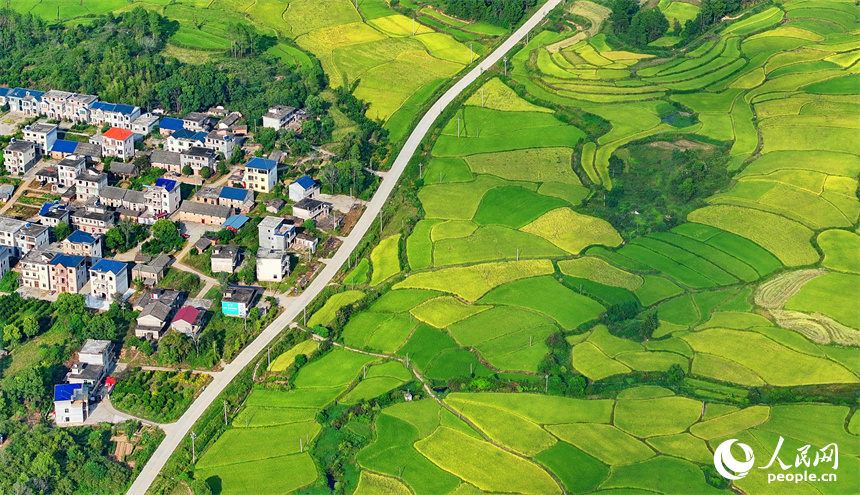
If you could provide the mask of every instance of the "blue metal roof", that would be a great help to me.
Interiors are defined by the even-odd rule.
[[[104,102],[95,102],[92,106],[93,109],[124,114],[132,114],[137,107],[130,105],[120,104],[116,104]]]
[[[91,244],[95,242],[95,237],[88,233],[84,232],[80,230],[76,230],[70,234],[67,238],[70,242],[75,243],[82,243]]]
[[[3,87],[0,87],[0,96],[6,96],[12,92],[12,89]]]
[[[297,184],[304,189],[308,189],[312,188],[315,184],[314,180],[307,176],[302,176],[293,183]]]
[[[59,384],[55,385],[54,401],[62,401],[71,400],[76,391],[82,388],[82,384],[70,384]]]
[[[48,264],[53,265],[57,265],[65,267],[75,267],[79,265],[84,261],[84,257],[80,256],[61,254],[63,255],[58,255]]]
[[[201,142],[205,142],[205,140],[207,133],[202,131],[198,132],[193,132],[186,129],[178,129],[170,136],[175,139],[186,139],[193,140]]]
[[[177,181],[168,179],[160,178],[156,178],[155,186],[163,187],[169,192],[173,191],[173,190],[177,185]]]
[[[163,129],[176,131],[182,129],[183,129],[183,120],[169,117],[163,117],[159,125],[159,129]]]
[[[9,96],[14,97],[23,98],[27,96],[28,94],[37,98],[41,98],[41,96],[45,93],[40,91],[32,90],[21,88],[14,88],[9,94]]]
[[[126,269],[126,263],[120,262],[104,258],[96,262],[91,269],[98,272],[110,272],[115,274],[119,274],[121,272]]]
[[[273,160],[254,157],[246,164],[246,168],[251,168],[260,169],[268,171],[274,169],[278,164]]]
[[[79,142],[58,139],[54,143],[53,147],[50,151],[62,153],[66,153],[70,154],[74,152]]]
[[[244,189],[236,188],[226,186],[223,187],[219,196],[220,198],[224,198],[232,200],[245,200],[248,191]]]
[[[226,228],[231,229],[239,230],[249,219],[249,217],[242,215],[233,215],[227,219],[222,226]]]
[[[66,210],[65,206],[56,204],[52,202],[48,201],[43,204],[40,210],[39,216],[43,216],[47,213],[52,209]]]

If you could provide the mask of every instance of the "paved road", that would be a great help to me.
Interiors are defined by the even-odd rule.
[[[218,374],[177,422],[173,424],[165,438],[128,491],[129,495],[144,495],[173,452],[189,433],[194,424],[238,373],[242,370],[278,336],[325,287],[331,281],[373,223],[382,207],[389,197],[409,160],[417,150],[420,143],[442,111],[487,68],[497,63],[525,37],[527,32],[536,27],[551,9],[560,4],[562,0],[549,0],[511,36],[444,94],[423,117],[413,131],[355,227],[337,252],[305,291],[294,299],[291,305],[232,361]]]

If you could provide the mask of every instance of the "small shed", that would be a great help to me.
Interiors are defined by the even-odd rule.
[[[227,219],[222,226],[227,229],[233,231],[238,231],[249,219],[249,217],[242,215],[233,215]]]

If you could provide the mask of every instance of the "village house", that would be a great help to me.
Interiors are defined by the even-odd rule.
[[[126,161],[134,157],[134,144],[133,133],[129,130],[117,127],[113,127],[102,135],[102,152],[103,156],[114,156]]]
[[[236,287],[231,286],[225,289],[222,293],[222,312],[225,316],[238,317],[242,318],[246,317],[253,304],[256,297],[256,290],[252,288]]]
[[[131,130],[135,133],[144,136],[149,135],[159,122],[159,116],[149,113],[147,113],[140,116],[132,122]]]
[[[201,131],[199,132],[193,132],[186,129],[179,129],[169,135],[166,142],[166,150],[179,153],[186,151],[193,147],[202,147],[205,145],[206,133]]]
[[[267,212],[276,214],[282,209],[286,206],[286,201],[278,198],[273,198],[265,201],[264,203]]]
[[[54,408],[55,422],[59,426],[82,423],[87,419],[89,411],[89,386],[84,384],[66,384],[58,384],[54,386]]]
[[[252,190],[223,186],[220,191],[217,200],[219,205],[225,206],[229,206],[243,213],[250,211],[255,206],[254,197],[254,193]]]
[[[211,171],[214,169],[217,157],[215,151],[211,149],[197,146],[194,146],[184,151],[180,152],[180,161],[181,165],[180,170],[186,166],[191,167],[193,175],[201,175],[201,170],[207,167]]]
[[[115,293],[124,294],[129,288],[127,268],[126,263],[108,259],[102,258],[93,265],[90,269],[91,291],[92,296],[105,299],[110,299]]]
[[[293,215],[304,220],[315,220],[327,216],[331,210],[333,204],[313,199],[306,198],[293,205]]]
[[[57,139],[57,125],[44,123],[36,123],[24,127],[23,132],[24,140],[35,143],[37,154],[44,155],[48,153],[52,148]]]
[[[81,142],[76,144],[74,151],[74,154],[82,156],[86,159],[88,163],[94,163],[101,159],[102,148],[100,144],[86,143]]]
[[[147,287],[153,287],[159,283],[163,278],[172,259],[169,255],[162,253],[154,259],[144,264],[136,264],[132,270],[132,277],[133,281],[138,281]]]
[[[217,128],[221,130],[229,130],[241,120],[242,114],[238,112],[231,112],[218,122]]]
[[[9,107],[11,113],[28,117],[38,117],[41,113],[41,99],[45,92],[29,89],[15,88],[6,95],[6,103]]]
[[[298,112],[296,108],[288,106],[276,105],[278,106],[271,107],[262,117],[262,121],[263,127],[273,128],[274,129],[279,130],[284,128],[298,117]]]
[[[211,225],[222,225],[232,214],[232,208],[225,206],[207,204],[194,201],[183,201],[180,207],[177,220],[187,222],[199,223]]]
[[[139,174],[139,170],[137,165],[132,162],[119,162],[117,161],[110,164],[110,173],[117,175],[125,179],[131,179]]]
[[[0,184],[0,202],[7,202],[13,197],[15,189],[15,185],[11,184]]]
[[[314,253],[317,247],[319,240],[318,238],[305,234],[301,233],[296,235],[295,239],[293,242],[293,246],[298,249],[303,249],[308,250],[312,253]]]
[[[0,279],[11,269],[12,250],[5,246],[0,246]]]
[[[190,337],[194,337],[202,330],[205,316],[205,312],[191,306],[186,306],[179,310],[174,317],[170,325],[170,328]]]
[[[170,117],[164,117],[159,124],[159,133],[164,137],[168,137],[175,132],[183,128],[183,120]]]
[[[214,273],[224,272],[229,273],[233,273],[239,262],[239,246],[231,245],[215,245],[211,251],[211,271]]]
[[[271,160],[255,157],[250,160],[245,166],[244,179],[243,179],[245,187],[263,193],[269,193],[274,189],[277,181],[277,163]]]
[[[160,339],[171,321],[171,317],[180,306],[186,294],[180,291],[165,289],[152,289],[149,293],[142,296],[139,302],[140,312],[136,322],[135,335],[140,338],[155,340]]]
[[[86,160],[84,156],[78,155],[70,155],[60,161],[57,166],[58,178],[58,185],[63,188],[70,187],[75,184],[75,179],[86,170]]]
[[[184,128],[193,132],[209,131],[215,123],[215,119],[205,114],[197,112],[190,112],[182,118]]]
[[[75,185],[77,197],[80,200],[86,201],[93,197],[98,197],[102,189],[107,186],[108,182],[107,174],[90,169],[86,169],[75,178]]]
[[[127,216],[129,212],[141,213],[147,210],[147,205],[144,192],[112,186],[106,186],[100,191],[98,200],[101,208],[109,207],[126,210],[128,210],[124,212]],[[132,215],[136,218],[140,215]]]
[[[74,294],[79,293],[88,280],[88,272],[84,257],[64,254],[59,254],[52,259],[49,263],[50,287],[54,292],[61,293],[66,292]]]
[[[101,258],[103,254],[103,236],[98,234],[94,235],[80,230],[75,230],[66,239],[62,241],[62,252],[69,255],[77,255],[92,258]]]
[[[259,281],[280,282],[289,275],[290,269],[290,257],[287,251],[270,249],[260,247],[257,252],[256,267],[257,278]]]
[[[58,180],[59,175],[57,169],[52,167],[45,167],[36,172],[35,177],[38,182],[39,180],[39,188],[49,184],[51,185],[51,190],[56,191],[58,187]]]
[[[292,242],[296,235],[295,227],[284,218],[271,216],[266,216],[258,225],[258,238],[260,247],[268,249],[285,251]]]
[[[180,188],[177,181],[161,178],[157,178],[154,186],[148,188],[144,191],[144,195],[146,207],[156,218],[165,218],[177,210],[181,202],[180,192]]]
[[[205,147],[213,150],[218,153],[222,154],[225,160],[230,160],[233,154],[235,147],[240,144],[240,138],[234,134],[223,130],[213,130],[207,134],[205,141]]]
[[[222,186],[203,186],[195,193],[192,199],[194,201],[207,204],[218,205]]]
[[[80,94],[57,90],[50,90],[43,94],[41,100],[41,113],[45,115],[48,119],[57,120],[64,120],[77,123],[84,122],[90,122],[91,118],[91,106],[98,101],[98,96],[92,95]]]
[[[95,234],[104,234],[110,229],[114,227],[115,221],[115,214],[111,211],[107,211],[105,208],[89,206],[77,209],[70,217],[73,226],[86,233]]]
[[[303,176],[298,179],[289,185],[289,198],[291,201],[298,202],[306,198],[312,198],[320,192],[320,188],[314,180],[307,176]]]
[[[24,287],[45,291],[51,291],[50,262],[60,254],[53,252],[45,252],[41,250],[33,250],[26,254],[19,263],[21,270],[20,284]]]
[[[3,151],[5,169],[11,174],[22,174],[27,172],[34,166],[37,161],[37,148],[34,142],[12,139]]]
[[[100,127],[106,125],[127,130],[132,130],[132,124],[141,114],[141,109],[135,106],[102,102],[96,102],[91,105],[91,124]]]
[[[71,370],[66,376],[66,381],[70,383],[79,384],[85,384],[97,388],[105,377],[112,371],[114,363],[113,352],[113,343],[107,340],[99,340],[87,339],[78,353],[78,361],[73,364]]]
[[[153,167],[161,168],[178,174],[181,173],[181,155],[177,152],[158,150],[153,150],[150,156],[150,162]]]
[[[20,221],[18,228],[14,230],[14,244],[8,247],[14,247],[16,254],[23,255],[34,249],[42,249],[46,247],[50,244],[50,229],[43,225]],[[0,225],[0,229],[8,228],[2,224],[11,226],[11,222],[4,218]]]
[[[40,223],[45,226],[56,228],[61,222],[63,223],[70,224],[70,212],[65,205],[46,202],[41,207],[38,215],[40,219]]]
[[[62,160],[68,156],[73,155],[79,143],[75,141],[72,141],[57,139],[49,150],[48,157],[58,160]]]

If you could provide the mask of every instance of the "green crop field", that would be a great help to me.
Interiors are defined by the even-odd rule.
[[[273,360],[270,369],[273,371],[283,371],[293,364],[296,356],[300,354],[308,355],[318,348],[317,343],[312,340],[308,340],[298,344],[291,349],[285,352]]]
[[[428,299],[439,294],[431,291],[421,290],[399,290],[386,293],[378,299],[370,306],[369,311],[381,313],[400,313],[408,311]]]
[[[376,286],[400,271],[399,248],[400,235],[398,234],[387,238],[381,241],[377,247],[371,253],[371,261],[373,269],[370,285]]]
[[[327,300],[325,305],[308,319],[307,324],[310,328],[316,325],[329,325],[334,319],[338,310],[342,307],[354,303],[363,297],[364,293],[360,291],[346,291],[334,295]]]
[[[569,330],[575,328],[584,322],[597,317],[605,309],[600,304],[586,297],[577,294],[564,286],[552,277],[535,277],[506,284],[491,291],[478,302],[483,304],[506,305],[517,306],[538,311],[554,319],[564,328]]]
[[[455,323],[489,308],[489,306],[483,306],[466,304],[456,298],[447,296],[432,299],[412,309],[411,314],[420,320],[437,328],[446,328]]]
[[[370,270],[370,261],[363,257],[358,263],[346,276],[344,279],[344,285],[360,285],[367,283]]]

